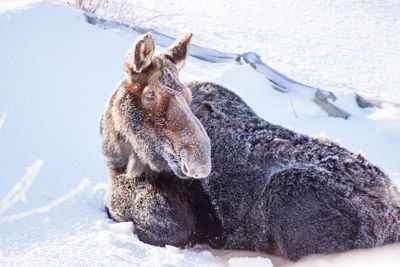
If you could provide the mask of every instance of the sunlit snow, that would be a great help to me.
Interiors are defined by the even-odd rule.
[[[39,3],[18,9],[30,0],[0,4],[0,182],[0,266],[7,266],[268,266],[273,266],[266,255],[253,253],[246,255],[235,253],[227,257],[225,252],[196,249],[182,250],[173,247],[159,248],[142,243],[132,233],[132,223],[115,223],[108,219],[103,208],[107,185],[107,175],[101,154],[99,123],[105,104],[119,81],[124,78],[123,59],[137,34],[117,29],[105,29],[87,23],[83,15],[74,8],[59,4]],[[236,9],[224,2],[214,1],[207,7],[202,1],[192,5],[179,5],[179,1],[170,6],[154,1],[141,1],[141,6],[160,3],[155,10],[163,9],[169,15],[145,24],[170,34],[193,31],[195,44],[236,52],[253,51],[262,55],[264,61],[298,81],[327,89],[334,89],[338,98],[336,103],[352,114],[348,120],[329,117],[302,92],[281,93],[273,89],[266,78],[249,66],[232,63],[210,63],[190,57],[180,76],[183,81],[198,80],[213,81],[229,87],[242,97],[260,116],[269,121],[307,134],[331,139],[354,152],[361,152],[372,162],[383,168],[395,182],[400,183],[400,112],[396,106],[385,104],[380,108],[359,109],[355,101],[355,89],[369,91],[379,96],[396,100],[400,83],[398,72],[400,62],[399,29],[388,26],[400,24],[400,17],[394,13],[392,0],[377,6],[367,2],[362,8],[360,3],[337,1],[319,5],[315,0],[309,0],[304,7],[292,1],[254,1],[241,9]],[[377,266],[384,261],[387,266],[395,266],[400,260],[400,248],[395,246],[386,249],[333,256],[312,258],[295,266],[344,266],[353,260],[363,264],[357,266]],[[341,16],[358,15],[348,20],[352,25],[337,24]],[[206,8],[210,11],[206,17],[200,18]],[[277,267],[281,262],[270,258]],[[191,16],[200,16],[195,20],[187,20]],[[287,24],[279,24],[283,20],[288,20]],[[362,31],[356,34],[359,25]],[[373,34],[380,32],[379,38]]]

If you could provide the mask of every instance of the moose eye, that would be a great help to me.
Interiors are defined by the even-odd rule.
[[[147,93],[145,97],[146,97],[146,100],[150,101],[154,101],[156,99],[156,95],[154,91],[151,91]]]

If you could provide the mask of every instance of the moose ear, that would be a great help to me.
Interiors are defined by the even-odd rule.
[[[178,39],[164,51],[163,55],[164,54],[173,62],[178,70],[182,69],[185,63],[185,60],[188,54],[189,50],[189,46],[192,35],[192,33],[187,33]]]
[[[150,32],[142,35],[138,36],[133,47],[129,50],[128,55],[126,61],[126,66],[128,70],[132,70],[137,73],[141,72],[151,64],[155,48],[153,38]]]

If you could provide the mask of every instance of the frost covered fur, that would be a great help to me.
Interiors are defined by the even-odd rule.
[[[334,253],[356,248],[369,248],[399,241],[400,231],[399,193],[389,179],[383,172],[360,155],[354,154],[330,141],[312,138],[269,123],[258,117],[249,106],[233,92],[213,83],[192,82],[186,85],[181,84],[175,74],[182,66],[187,53],[187,36],[179,40],[163,55],[152,58],[152,62],[143,67],[145,73],[137,73],[141,66],[126,66],[128,76],[111,98],[102,122],[103,152],[109,169],[110,183],[107,205],[111,217],[118,221],[133,221],[135,232],[143,242],[161,246],[168,244],[179,246],[197,243],[206,243],[215,248],[244,249],[280,254],[292,260],[314,253]],[[157,81],[162,92],[156,93],[169,100],[154,115],[153,108],[146,108],[146,100],[143,96],[154,81],[145,80],[155,73],[161,73]],[[181,179],[191,177],[202,178],[207,171],[198,166],[208,165],[207,156],[212,162],[211,174],[205,179]],[[190,102],[190,113],[181,100],[186,99],[186,105]],[[192,93],[192,102],[187,96],[189,87]],[[173,76],[162,74],[165,67]],[[161,119],[147,121],[148,117]]]
[[[277,250],[290,260],[296,260],[303,256],[316,253],[334,253],[356,248],[369,248],[399,241],[400,231],[400,221],[399,194],[387,176],[377,167],[369,163],[363,156],[354,154],[330,141],[312,138],[269,123],[260,118],[234,93],[220,86],[210,83],[191,82],[189,86],[193,94],[192,110],[204,126],[212,142],[212,161],[213,167],[210,177],[201,181],[205,191],[209,197],[221,222],[226,239],[225,248],[268,251],[273,253]]]

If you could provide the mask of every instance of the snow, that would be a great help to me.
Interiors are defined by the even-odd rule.
[[[99,122],[104,106],[118,81],[124,77],[123,62],[127,51],[137,34],[119,29],[104,29],[88,24],[78,10],[60,4],[38,3],[23,9],[13,9],[0,13],[0,266],[273,266],[265,255],[221,257],[218,252],[195,249],[181,250],[173,247],[159,248],[142,243],[132,233],[132,223],[116,223],[108,219],[102,205],[106,194],[107,173],[101,156]],[[370,15],[372,21],[365,24],[373,29],[383,29],[386,54],[371,40],[371,51],[363,51],[345,60],[343,55],[354,52],[354,47],[342,51],[343,38],[348,38],[351,31],[344,31],[343,35],[333,35],[323,41],[310,40],[311,48],[298,47],[305,43],[307,31],[301,33],[301,26],[293,27],[294,18],[288,18],[287,26],[279,25],[271,19],[277,19],[278,15],[293,14],[293,7],[283,0],[282,6],[274,2],[254,1],[242,10],[236,10],[224,2],[214,1],[206,20],[187,20],[187,24],[171,19],[161,30],[175,33],[190,30],[194,32],[194,43],[214,47],[224,51],[251,50],[261,53],[265,61],[301,82],[313,85],[332,85],[335,88],[358,87],[370,78],[389,90],[373,92],[395,100],[399,76],[387,67],[400,58],[397,48],[398,40],[393,35],[399,28],[389,29],[387,25],[396,25],[397,17],[391,14],[386,21],[379,16],[393,11],[378,8],[371,15],[364,11],[345,11],[359,14],[359,19]],[[355,102],[355,90],[336,90],[337,103],[353,115],[347,120],[330,117],[310,100],[309,92],[296,91],[284,94],[274,90],[262,75],[249,66],[229,62],[213,64],[190,57],[181,74],[181,80],[211,80],[232,88],[261,116],[269,121],[313,136],[320,136],[332,139],[354,152],[361,152],[371,161],[389,173],[390,177],[400,184],[400,112],[396,105],[384,104],[382,108],[360,109]],[[344,266],[349,256],[346,254],[336,258],[322,258],[298,266]],[[388,250],[378,249],[376,253],[367,252],[358,254],[366,259],[382,256],[394,263],[399,261],[397,246]],[[187,19],[187,16],[204,12],[204,7],[197,5],[181,5],[178,19]],[[265,21],[271,23],[266,26],[260,20],[268,17],[256,5],[274,5],[272,18]],[[316,1],[309,1],[305,7],[295,6],[306,13],[306,7],[313,8],[317,20],[328,13],[329,9],[319,14]],[[270,36],[258,33],[286,26],[288,33],[284,36]],[[358,72],[354,64],[365,64],[375,72]],[[0,11],[22,6],[0,3]],[[365,40],[365,35],[353,36],[352,42],[359,44]],[[179,1],[170,7],[164,4],[156,8],[165,8],[165,13],[170,12],[168,8],[178,8]],[[226,13],[216,14],[216,8],[225,3]],[[335,14],[338,17],[340,1],[330,4],[338,9]],[[332,28],[336,17],[327,20]],[[268,42],[268,56],[262,43]],[[238,17],[236,21],[231,21],[231,12]],[[383,20],[381,27],[376,24],[378,19]],[[215,26],[217,14],[220,25]],[[244,15],[247,12],[253,15],[247,18]],[[156,27],[159,20],[152,20]],[[329,42],[337,40],[337,46]],[[234,26],[235,32],[228,34]],[[232,0],[234,6],[240,3]],[[338,30],[344,30],[340,23]],[[315,49],[314,55],[308,49]],[[378,76],[385,79],[374,80]]]
[[[3,126],[5,122],[7,114],[8,113],[5,112],[1,113],[0,120],[0,131]]]
[[[152,0],[142,1],[130,1],[123,10],[119,9],[121,0],[114,0],[114,14],[112,5],[99,13],[108,13],[112,19],[151,28],[177,36],[186,32],[195,32],[193,40],[196,44],[228,52],[240,52],[255,51],[271,66],[292,78],[314,87],[337,91],[357,90],[391,97],[400,101],[400,76],[398,72],[400,65],[400,8],[398,0],[375,1],[341,0],[332,1],[310,0],[303,1],[283,0],[260,0],[242,1],[222,0],[218,1],[208,0],[187,2],[183,0],[169,1]]]
[[[259,267],[265,267],[272,266],[271,260],[260,257],[251,258],[249,257],[241,257],[239,258],[231,258],[229,261],[229,267],[242,267],[248,265],[246,266]]]
[[[10,1],[2,0],[0,4],[0,13],[3,12],[10,10],[22,8],[26,7],[26,5],[31,4],[36,2],[40,2],[42,0],[14,0]]]

